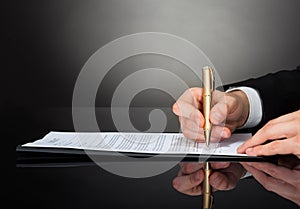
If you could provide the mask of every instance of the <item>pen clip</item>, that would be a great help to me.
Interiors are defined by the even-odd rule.
[[[212,209],[213,205],[213,201],[214,199],[213,195],[209,195],[205,198],[208,198],[204,201],[206,201],[203,205],[203,209]]]
[[[214,199],[213,195],[210,195],[210,202],[209,209],[211,209],[213,205],[213,201]]]

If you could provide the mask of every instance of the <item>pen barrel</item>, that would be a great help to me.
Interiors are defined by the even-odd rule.
[[[203,190],[203,208],[206,209],[211,209],[213,201],[213,197],[211,193],[211,187],[209,183],[209,177],[211,173],[211,169],[209,168],[209,164],[210,163],[206,162],[204,168],[204,173]]]
[[[209,119],[210,115],[211,103],[211,95],[203,95],[203,113],[205,121],[204,122],[204,129],[206,130],[210,130],[211,128],[211,124]]]
[[[203,186],[203,190],[204,194],[209,194],[210,196],[211,192],[211,187],[209,183],[209,177],[211,173],[211,168],[210,170],[209,166],[207,161],[204,169],[204,177]]]
[[[214,79],[213,72],[212,68],[208,67],[210,66],[207,66],[202,69],[202,78],[203,86],[202,84],[203,88],[203,95],[211,95],[212,91],[214,87],[212,86],[214,85],[213,82]]]
[[[211,128],[211,124],[209,119],[210,115],[211,104],[212,100],[212,94],[214,86],[213,85],[213,74],[212,69],[208,66],[207,66],[202,69],[202,78],[203,86],[202,84],[203,90],[203,114],[205,119],[204,128],[206,130],[210,130]]]

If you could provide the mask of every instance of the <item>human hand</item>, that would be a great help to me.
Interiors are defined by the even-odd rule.
[[[269,122],[254,135],[237,149],[238,153],[245,153],[252,156],[259,156],[264,155],[266,156],[280,154],[293,154],[300,158],[300,110],[299,110],[292,113],[284,115]],[[269,143],[264,143],[270,141]]]
[[[202,190],[204,177],[204,173],[203,169],[204,165],[203,163],[181,163],[179,173],[178,171],[178,176],[173,179],[173,187],[179,192],[188,195],[194,196],[198,195],[202,195]],[[236,185],[240,178],[245,175],[245,171],[243,167],[238,163],[220,162],[213,162],[209,164],[211,164],[212,172],[209,178],[209,182],[212,187],[212,191],[214,192],[218,190],[230,190],[236,187]]]
[[[223,140],[230,137],[232,132],[237,128],[242,126],[245,122],[248,116],[249,112],[249,108],[248,99],[246,95],[241,91],[234,91],[227,93],[215,90],[212,97],[212,107],[211,109],[210,120],[213,124],[211,137],[211,141],[218,141]],[[183,134],[188,138],[203,142],[204,140],[203,125],[204,127],[204,117],[202,113],[203,99],[202,100],[203,88],[191,88],[184,92],[173,106],[173,111],[179,118],[180,123]]]
[[[288,161],[288,164],[284,163],[285,164],[277,165],[273,164],[264,162],[248,163],[241,163],[248,172],[251,173],[254,178],[268,190],[276,193],[281,196],[294,202],[300,206],[300,160],[295,157],[296,159]]]

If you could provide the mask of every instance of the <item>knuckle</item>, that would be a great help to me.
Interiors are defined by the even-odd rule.
[[[266,123],[265,128],[266,129],[272,129],[270,128],[274,127],[275,122],[273,121],[275,120],[270,120],[270,121]]]

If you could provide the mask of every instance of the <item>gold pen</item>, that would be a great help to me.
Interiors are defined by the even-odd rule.
[[[204,132],[205,142],[207,147],[209,146],[210,142],[211,133],[212,125],[209,119],[211,107],[212,97],[212,95],[214,87],[214,81],[213,70],[209,66],[205,66],[202,70],[203,90],[203,112],[205,121],[204,126]]]
[[[211,209],[213,204],[213,195],[211,193],[211,187],[209,183],[209,177],[211,173],[210,165],[209,162],[205,162],[204,167],[204,174],[203,191],[203,209]]]
[[[202,70],[203,90],[203,113],[205,121],[204,126],[204,134],[206,146],[209,147],[211,134],[212,125],[209,119],[211,107],[212,98],[212,94],[214,89],[214,81],[213,70],[209,66],[205,66]],[[205,162],[204,167],[204,171],[205,177],[204,175],[203,190],[203,209],[211,209],[212,207],[213,201],[213,197],[210,184],[209,183],[209,177],[211,173],[211,170],[209,162]]]

